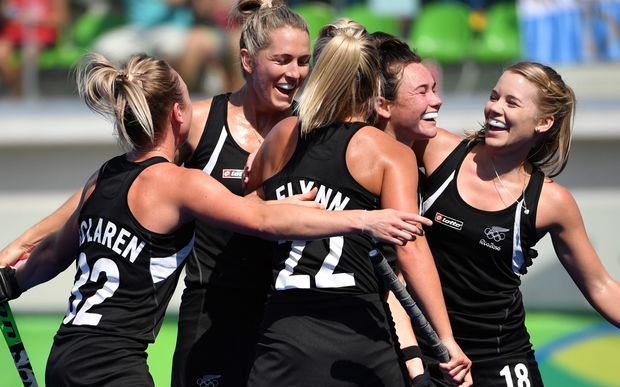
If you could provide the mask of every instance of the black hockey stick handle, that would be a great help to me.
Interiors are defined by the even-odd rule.
[[[440,340],[437,334],[409,293],[406,288],[398,278],[381,252],[377,249],[373,249],[369,252],[369,256],[378,275],[383,279],[399,301],[410,317],[418,332],[422,333],[429,341],[435,356],[443,363],[447,362],[451,359],[446,348]]]
[[[16,323],[8,302],[0,303],[0,328],[10,351],[17,370],[24,387],[38,387],[38,385],[27,353],[22,342],[21,337],[17,329]]]

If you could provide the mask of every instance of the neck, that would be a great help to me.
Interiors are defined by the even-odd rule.
[[[159,156],[164,158],[170,162],[174,159],[174,153],[173,153],[158,149],[152,149],[150,150],[142,151],[138,150],[134,150],[127,153],[127,157],[129,161],[138,162],[143,161],[154,157]]]
[[[233,105],[242,109],[244,119],[249,123],[251,127],[263,137],[267,135],[270,129],[283,119],[290,116],[292,112],[290,107],[282,111],[274,109],[268,106],[264,106],[259,103],[260,100],[246,83],[243,87],[231,95],[230,100]]]
[[[501,176],[505,175],[509,175],[515,172],[527,172],[525,156],[524,158],[515,152],[507,152],[500,150],[495,150],[483,145],[483,154],[484,158],[482,160],[490,167]]]

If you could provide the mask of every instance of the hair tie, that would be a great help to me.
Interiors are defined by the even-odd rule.
[[[262,3],[260,8],[272,8],[272,0],[264,0]]]
[[[121,87],[125,80],[128,80],[128,78],[125,72],[123,71],[119,71],[116,76],[114,82],[117,87]]]

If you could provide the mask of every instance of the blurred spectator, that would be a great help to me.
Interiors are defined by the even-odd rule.
[[[13,95],[21,95],[21,74],[19,62],[23,59],[34,60],[41,49],[55,45],[60,28],[66,24],[69,18],[69,8],[67,0],[1,0],[0,29],[0,78],[8,87]]]
[[[234,90],[242,86],[243,80],[237,61],[240,33],[239,26],[228,22],[228,16],[232,7],[236,4],[236,0],[192,0],[191,4],[194,17],[194,23],[188,34],[182,59],[178,67],[179,72],[186,82],[191,91],[203,91],[210,95],[218,94],[223,90]]]
[[[587,42],[589,50],[589,58],[595,58],[603,60],[620,60],[620,0],[599,0],[595,1],[588,1],[586,7],[586,13],[588,17],[590,32],[587,36],[591,39]]]
[[[192,23],[192,11],[186,0],[124,0],[123,4],[127,21],[125,25],[108,31],[102,34],[93,44],[94,50],[102,54],[112,61],[118,63],[125,60],[134,53],[145,53],[161,57],[166,60],[176,68],[183,53],[188,32]]]
[[[525,59],[548,64],[571,64],[583,61],[585,57],[585,52],[583,38],[585,30],[582,22],[580,6],[584,5],[576,0],[519,0],[518,3],[524,55]]]

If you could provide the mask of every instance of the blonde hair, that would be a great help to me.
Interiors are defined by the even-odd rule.
[[[351,19],[341,18],[330,24],[323,27],[315,44],[314,57],[315,65],[307,81],[299,101],[298,112],[302,133],[306,134],[315,129],[333,122],[343,121],[347,118],[356,115],[368,118],[374,107],[374,101],[378,95],[380,86],[380,70],[379,59],[364,27]]]
[[[89,108],[112,121],[121,147],[127,151],[148,149],[156,143],[164,127],[164,123],[174,102],[184,103],[179,76],[174,71],[167,62],[141,54],[132,56],[123,67],[117,68],[101,54],[91,53],[82,57],[76,70],[77,85],[79,94]]]
[[[565,83],[560,75],[551,67],[535,62],[518,62],[505,70],[522,76],[538,88],[536,104],[540,113],[540,117],[552,116],[554,120],[552,127],[548,130],[540,134],[540,138],[528,153],[527,160],[535,166],[545,172],[546,176],[553,177],[559,175],[564,169],[567,163],[570,150],[574,117],[576,106],[576,98],[573,89]],[[484,128],[467,136],[471,140],[484,137]]]
[[[289,8],[287,4],[282,0],[239,0],[236,6],[231,13],[230,18],[241,24],[240,49],[244,48],[248,50],[249,54],[254,57],[260,50],[266,48],[272,43],[271,38],[272,31],[285,27],[289,27],[305,31],[309,37],[308,27],[304,18]],[[242,66],[242,72],[245,78],[247,75]]]

